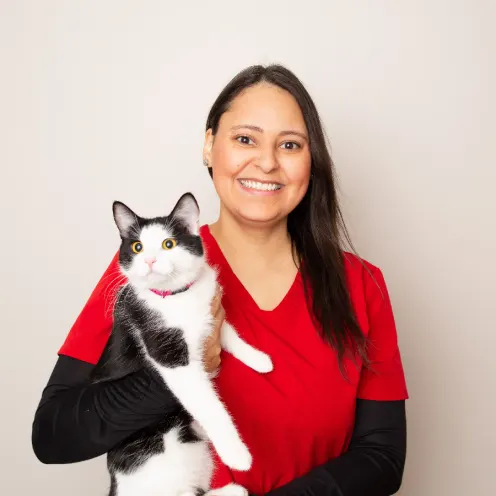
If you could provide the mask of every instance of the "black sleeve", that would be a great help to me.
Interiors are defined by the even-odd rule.
[[[86,362],[60,355],[57,361],[36,411],[32,428],[32,443],[35,454],[41,462],[51,464],[71,463],[90,459],[104,454],[121,441],[136,431],[159,421],[179,408],[179,402],[165,384],[144,369],[112,382],[90,383],[89,378],[94,366]]]
[[[396,493],[401,485],[406,454],[406,424],[405,401],[385,401],[357,400],[355,426],[348,450],[336,459],[316,468],[309,473],[267,494],[267,496],[389,496]]]

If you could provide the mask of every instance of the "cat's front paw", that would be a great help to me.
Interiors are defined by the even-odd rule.
[[[273,371],[273,364],[271,358],[265,353],[254,349],[249,361],[248,365],[254,370],[260,373],[267,373]]]
[[[216,445],[215,448],[219,456],[225,465],[235,470],[242,471],[247,471],[251,468],[252,462],[252,457],[248,449],[240,439],[233,439],[227,440],[220,445]]]
[[[237,484],[229,484],[220,488],[211,490],[206,493],[205,496],[249,496],[247,489]]]

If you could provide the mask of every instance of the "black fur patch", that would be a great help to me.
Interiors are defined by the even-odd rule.
[[[114,333],[119,342],[119,346],[114,346],[116,350],[113,362],[122,362],[122,365],[130,366],[129,361],[140,353],[136,345],[137,333],[143,342],[149,355],[161,365],[168,367],[186,366],[189,362],[189,355],[187,345],[181,330],[176,328],[168,328],[159,314],[147,307],[138,298],[132,286],[126,286],[122,291],[117,302],[114,317],[116,329]]]
[[[92,382],[98,382],[104,380],[115,380],[138,370],[143,366],[139,358],[139,350],[133,338],[123,326],[115,325],[112,333],[97,365],[92,372],[91,378]]]
[[[174,414],[170,414],[162,421],[155,425],[143,429],[135,433],[119,444],[108,453],[107,463],[111,476],[117,472],[129,474],[138,468],[153,456],[164,452],[167,448],[164,442],[164,435],[172,429],[178,427],[180,428],[179,435],[179,439],[183,442],[195,442],[199,440],[198,438],[192,441],[182,441],[182,431],[191,429],[190,425],[192,420],[190,415],[185,411],[181,409]]]
[[[115,475],[112,472],[111,477],[111,483],[110,487],[109,494],[108,496],[117,496],[117,483]]]
[[[167,328],[165,332],[161,333],[151,332],[144,332],[142,338],[151,357],[161,365],[172,368],[189,365],[189,355],[186,342],[183,337],[183,333],[180,329],[172,328]]]
[[[126,474],[131,473],[138,468],[151,457],[164,452],[163,434],[154,427],[144,429],[139,431],[109,451],[107,461],[109,471],[112,473],[118,472]]]
[[[202,440],[197,434],[190,423],[188,423],[183,426],[181,430],[180,429],[179,438],[180,442],[185,443],[193,443],[202,441]]]

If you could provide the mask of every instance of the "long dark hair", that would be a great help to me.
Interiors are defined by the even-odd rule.
[[[337,352],[340,365],[345,354],[350,351],[353,357],[357,356],[366,363],[366,340],[358,324],[348,291],[344,266],[342,241],[352,244],[344,222],[337,198],[334,166],[328,148],[320,118],[314,102],[300,80],[288,69],[280,65],[256,65],[247,68],[236,75],[222,91],[214,103],[207,118],[206,129],[211,129],[214,136],[217,132],[221,116],[228,110],[231,103],[243,90],[262,82],[272,84],[289,92],[300,106],[308,132],[311,157],[311,180],[304,198],[288,216],[288,230],[299,260],[307,297],[307,302],[311,307],[312,314],[325,338]],[[208,168],[209,172],[212,177],[212,169]]]

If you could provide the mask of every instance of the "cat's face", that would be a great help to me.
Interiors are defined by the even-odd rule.
[[[145,219],[138,216],[130,209],[120,202],[115,202],[113,208],[115,221],[121,236],[120,261],[121,269],[132,285],[142,289],[179,289],[192,282],[204,264],[203,248],[198,228],[199,212],[197,203],[193,195],[187,193],[181,197],[169,216],[150,219]]]

